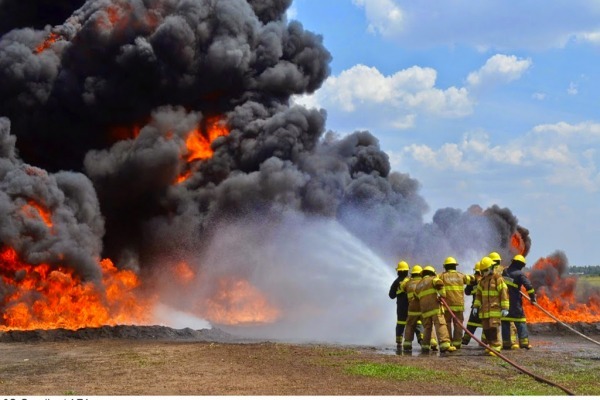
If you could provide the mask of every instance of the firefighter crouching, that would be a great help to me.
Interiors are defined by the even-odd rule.
[[[397,321],[395,330],[396,334],[396,338],[397,350],[401,350],[403,336],[408,314],[408,299],[406,294],[401,287],[401,283],[408,278],[409,267],[407,261],[400,261],[397,266],[397,277],[392,284],[389,291],[389,297],[396,300]]]
[[[457,349],[451,345],[445,319],[443,316],[444,311],[442,306],[438,300],[438,297],[445,297],[444,283],[436,274],[435,269],[431,266],[426,266],[422,272],[423,278],[418,283],[415,290],[420,303],[421,316],[424,327],[424,337],[421,346],[422,351],[426,352],[431,349],[431,344],[432,333],[434,326],[438,337],[440,352],[451,352]]]
[[[475,302],[472,311],[480,316],[482,323],[483,331],[489,344],[495,351],[500,352],[502,348],[502,344],[498,334],[498,329],[501,324],[501,318],[508,316],[509,302],[507,286],[502,276],[493,270],[494,261],[488,257],[483,257],[480,263],[480,269],[483,276],[477,287]],[[495,355],[494,353],[486,349],[486,352],[491,355]]]
[[[451,339],[451,345],[460,350],[462,344],[463,330],[462,325],[464,321],[464,287],[475,280],[474,276],[464,274],[456,270],[458,263],[453,257],[447,257],[443,265],[445,271],[438,276],[444,282],[445,299],[448,306],[455,315],[458,320],[453,319],[452,315],[449,310],[444,310],[444,316],[449,334]]]
[[[406,293],[408,300],[408,315],[404,332],[403,351],[412,351],[412,343],[415,337],[416,332],[418,342],[421,342],[419,328],[420,326],[422,330],[420,323],[421,315],[419,298],[417,296],[415,292],[417,284],[421,281],[422,266],[416,265],[412,267],[410,279],[404,280],[401,284],[402,290]]]
[[[529,349],[532,347],[529,343],[526,319],[522,304],[521,286],[524,286],[528,294],[532,304],[536,302],[535,291],[530,281],[522,270],[526,263],[525,258],[521,255],[516,255],[508,268],[504,270],[503,277],[508,287],[509,303],[509,308],[508,315],[502,318],[501,327],[504,349],[519,348]],[[515,325],[519,342],[517,346],[513,341],[510,329],[511,322]]]

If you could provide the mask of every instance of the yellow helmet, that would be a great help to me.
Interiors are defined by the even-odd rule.
[[[480,271],[482,272],[486,271],[496,263],[489,257],[483,257],[480,262]]]
[[[518,254],[514,256],[513,261],[518,261],[524,263],[522,264],[526,264],[526,260],[524,256],[520,254]]]
[[[444,266],[449,265],[458,265],[458,263],[455,258],[451,257],[447,257],[444,262],[443,264]]]
[[[409,266],[407,262],[403,260],[399,262],[396,269],[398,271],[407,271],[409,270]]]
[[[501,260],[501,256],[496,252],[492,252],[487,256],[495,262],[500,262]]]
[[[476,272],[480,272],[480,270],[481,262],[479,261],[475,264],[474,271]]]
[[[426,271],[430,272],[434,274],[436,274],[435,268],[432,266],[429,265],[423,268],[423,272]]]
[[[421,274],[422,270],[423,270],[421,266],[417,265],[414,265],[411,271],[411,275]]]

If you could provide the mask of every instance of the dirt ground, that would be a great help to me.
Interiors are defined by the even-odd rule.
[[[394,346],[382,347],[343,346],[332,344],[292,344],[272,342],[254,342],[236,343],[230,339],[218,341],[184,337],[143,339],[125,337],[107,338],[88,337],[75,339],[62,337],[58,340],[27,338],[23,341],[1,341],[0,394],[4,396],[31,395],[326,395],[476,395],[490,394],[475,382],[485,382],[486,388],[513,380],[544,386],[520,373],[501,359],[488,356],[473,342],[456,353],[440,355],[436,353],[424,355],[415,349],[412,354],[396,355]],[[531,350],[517,350],[503,353],[509,358],[542,376],[557,376],[562,369],[582,368],[593,376],[600,377],[600,347],[573,335],[532,337],[532,342],[536,347]],[[427,377],[416,380],[358,375],[348,372],[348,367],[365,364],[400,365],[433,371],[452,371],[459,379],[441,383],[434,376],[429,383]],[[561,384],[572,389],[581,384],[567,381]],[[560,390],[548,388],[547,394],[564,395]]]

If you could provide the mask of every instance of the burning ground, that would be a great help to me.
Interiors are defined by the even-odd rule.
[[[300,22],[288,20],[285,14],[291,0],[93,0],[44,2],[49,12],[33,14],[22,2],[0,2],[0,244],[2,329],[72,328],[122,324],[214,324],[239,327],[261,335],[354,342],[387,341],[393,306],[385,296],[398,259],[437,266],[449,253],[458,258],[462,269],[468,272],[477,259],[495,249],[507,260],[517,253],[527,255],[532,241],[509,208],[473,206],[466,211],[449,208],[436,211],[431,223],[423,221],[428,209],[415,178],[392,169],[374,134],[362,130],[343,137],[326,129],[326,111],[294,106],[291,96],[314,92],[328,76],[331,57],[319,35],[305,30]],[[588,292],[582,302],[598,294]]]

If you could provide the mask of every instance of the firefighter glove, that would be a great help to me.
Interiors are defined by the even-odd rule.
[[[472,311],[472,315],[475,317],[477,317],[478,313],[478,308],[473,308]]]
[[[531,304],[535,304],[536,303],[536,299],[535,294],[531,294],[530,296],[530,300]]]
[[[502,310],[501,313],[502,317],[506,317],[508,315],[509,311],[507,310]]]

